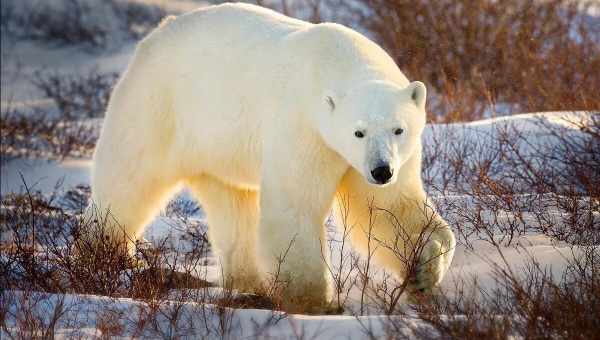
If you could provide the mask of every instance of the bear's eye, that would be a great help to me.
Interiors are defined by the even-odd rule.
[[[364,136],[364,132],[358,130],[356,131],[355,131],[354,135],[358,138],[363,138]]]
[[[402,134],[404,130],[402,128],[398,128],[394,130],[394,134],[396,135],[400,135]]]

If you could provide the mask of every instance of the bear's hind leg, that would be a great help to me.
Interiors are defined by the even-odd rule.
[[[209,226],[208,235],[210,241],[221,261],[223,273],[224,284],[242,291],[254,291],[258,286],[258,275],[256,267],[256,237],[259,209],[259,194],[255,191],[237,189],[209,176],[199,176],[188,181],[187,184],[200,202],[206,212]]]
[[[134,176],[128,177],[124,176],[125,172],[115,171],[96,171],[92,185],[92,201],[86,210],[86,218],[99,218],[106,221],[104,227],[106,233],[121,238],[124,232],[130,252],[134,250],[134,243],[142,234],[146,226],[158,213],[177,188],[177,181],[170,180],[162,176]]]

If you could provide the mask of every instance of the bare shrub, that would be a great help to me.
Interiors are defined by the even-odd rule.
[[[1,305],[0,307],[3,311],[4,317],[1,322],[2,334],[8,337],[18,339],[53,339],[56,335],[56,330],[59,321],[74,304],[65,303],[65,295],[54,295],[51,297],[48,293],[27,291],[21,292],[3,291],[0,293]],[[7,320],[13,320],[12,324]],[[13,328],[17,332],[11,332]]]
[[[595,337],[600,324],[595,315],[599,314],[600,290],[599,283],[600,266],[598,261],[600,254],[598,247],[589,247],[569,261],[566,271],[560,279],[556,279],[548,269],[542,267],[532,258],[520,273],[499,265],[495,267],[496,290],[487,294],[479,294],[481,287],[476,284],[460,287],[454,296],[439,295],[426,303],[416,306],[419,316],[433,326],[442,338],[452,339],[457,338],[484,337],[494,339],[504,339],[512,337],[566,339],[587,339]],[[425,336],[431,336],[431,333],[420,333]]]
[[[57,42],[70,45],[77,44],[93,47],[105,47],[112,41],[125,38],[138,38],[156,26],[167,13],[165,9],[159,5],[141,1],[109,0],[100,2],[91,0],[63,0],[50,2],[46,1],[26,0],[22,1],[2,1],[2,8],[1,24],[4,32],[22,39],[34,39]]]
[[[115,297],[135,297],[149,299],[164,296],[171,289],[187,288],[194,289],[210,286],[205,280],[200,279],[194,269],[206,256],[207,249],[204,234],[199,242],[194,243],[199,246],[188,253],[177,253],[176,249],[168,239],[157,247],[138,247],[134,257],[128,253],[126,245],[131,239],[124,234],[119,237],[107,237],[106,225],[113,222],[111,214],[99,213],[90,220],[83,219],[74,211],[65,210],[58,204],[71,194],[71,190],[61,199],[57,194],[47,197],[37,192],[31,192],[27,190],[23,195],[12,194],[2,198],[1,215],[2,248],[5,255],[1,258],[2,286],[14,289],[32,289],[50,292],[69,292],[101,295]]]
[[[83,0],[64,0],[59,2],[25,1],[21,3],[6,4],[3,1],[3,9],[10,9],[10,16],[3,18],[5,25],[9,28],[10,32],[20,37],[45,40],[51,40],[69,44],[78,43],[83,43],[95,46],[105,45],[110,26],[95,16],[95,10],[104,8],[104,6],[94,6],[92,2]]]
[[[100,334],[100,339],[109,339],[123,334],[125,330],[123,325],[121,321],[123,317],[122,313],[116,313],[111,310],[105,310],[100,312],[97,318],[96,326]]]
[[[91,157],[98,136],[99,130],[94,122],[67,121],[50,117],[42,112],[34,113],[30,115],[19,112],[14,111],[3,113],[0,123],[0,161],[4,162],[16,157],[32,157],[55,158],[61,159],[67,157]]]
[[[597,113],[555,115],[552,122],[543,117],[533,118],[523,126],[515,125],[509,121],[499,122],[490,130],[478,130],[477,126],[465,126],[461,129],[447,129],[443,126],[433,127],[433,131],[425,146],[423,178],[430,193],[436,197],[436,202],[446,218],[458,231],[461,242],[468,247],[473,239],[484,239],[494,245],[510,245],[528,232],[538,232],[558,240],[578,244],[597,245],[600,221],[595,213],[600,209],[598,190],[600,164],[598,160],[600,141],[597,132],[600,126]],[[442,142],[455,139],[455,143]]]
[[[117,73],[100,74],[96,70],[92,70],[84,75],[74,75],[62,74],[54,72],[43,72],[39,71],[35,73],[32,82],[44,95],[52,100],[58,109],[61,117],[67,120],[71,120],[79,118],[91,118],[103,116],[108,103],[112,88],[118,77]]]

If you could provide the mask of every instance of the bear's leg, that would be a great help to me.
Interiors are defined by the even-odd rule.
[[[119,237],[125,236],[130,251],[134,250],[134,243],[142,234],[146,226],[166,203],[177,187],[177,181],[169,180],[162,176],[146,176],[146,172],[140,170],[136,176],[130,177],[125,177],[126,171],[114,171],[95,171],[92,186],[92,204],[85,210],[86,218],[106,220],[104,227],[107,234]]]
[[[259,211],[258,200],[258,193],[254,191],[237,189],[209,176],[199,176],[188,181],[188,185],[203,207],[206,212],[209,226],[208,235],[210,241],[220,258],[224,277],[224,284],[242,291],[254,291],[258,285],[258,275],[256,267],[256,231]]]
[[[259,236],[263,286],[272,299],[279,301],[288,312],[310,312],[319,313],[325,310],[330,299],[329,283],[330,279],[327,275],[325,263],[327,252],[321,247],[326,244],[321,221],[300,218],[293,221],[267,213],[261,215],[261,223],[259,229]],[[287,211],[291,216],[295,214],[291,211]]]
[[[336,169],[335,164],[327,166],[335,171],[300,170],[296,173],[301,177],[294,178],[291,171],[281,174],[287,177],[265,183],[261,187],[261,213],[258,238],[262,280],[267,291],[276,302],[280,299],[283,307],[289,312],[298,312],[321,313],[329,309],[331,278],[327,271],[328,251],[326,245],[324,223],[330,209],[339,179],[344,169]]]

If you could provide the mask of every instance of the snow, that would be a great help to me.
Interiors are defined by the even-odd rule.
[[[13,294],[19,300],[28,299],[32,301],[42,298],[46,302],[37,309],[39,315],[49,319],[57,304],[62,303],[65,312],[64,319],[74,320],[69,324],[58,328],[57,339],[66,339],[81,336],[100,336],[99,321],[108,314],[119,315],[124,334],[144,338],[158,338],[161,332],[184,338],[202,338],[206,336],[213,338],[229,338],[233,339],[261,337],[266,338],[289,338],[295,335],[302,335],[307,338],[344,339],[359,339],[364,337],[366,329],[377,337],[384,336],[384,318],[376,316],[326,316],[286,315],[280,312],[253,309],[220,311],[214,305],[190,303],[163,307],[158,318],[164,324],[140,331],[135,323],[140,314],[151,312],[148,306],[142,302],[129,299],[121,299],[84,295],[50,295],[43,293],[35,293],[31,295],[18,291]],[[169,312],[180,306],[180,324],[172,325],[167,320]],[[221,323],[224,319],[232,325],[231,329],[223,331]],[[17,308],[15,304],[10,312],[15,313]],[[10,320],[9,327],[15,326]]]
[[[226,317],[233,326],[227,337],[238,338],[259,336],[276,338],[311,337],[334,339],[357,339],[366,337],[366,331],[370,330],[375,337],[384,336],[386,324],[390,317],[384,315],[356,316],[348,315],[286,315],[276,312],[250,309],[222,310],[216,306],[190,302],[183,304],[178,326],[172,328],[167,318],[168,312],[180,304],[175,300],[159,308],[164,312],[159,318],[159,325],[144,327],[140,334],[135,322],[141,313],[149,312],[149,303],[130,299],[114,299],[100,296],[33,293],[44,297],[44,303],[35,307],[39,315],[47,315],[62,301],[67,313],[65,320],[73,319],[75,323],[57,325],[57,338],[86,337],[100,336],[99,322],[109,314],[119,315],[126,337],[160,337],[156,328],[166,331],[177,329],[182,337],[196,338],[205,335],[219,339],[222,320]],[[126,40],[106,48],[92,49],[82,46],[61,46],[45,42],[26,40],[12,40],[3,36],[2,60],[1,103],[2,113],[14,107],[47,108],[52,104],[30,84],[35,71],[46,69],[69,74],[84,74],[92,69],[101,72],[120,72],[125,68],[136,41]],[[457,248],[453,264],[441,287],[445,294],[453,294],[456,283],[466,278],[476,277],[483,290],[495,288],[494,267],[504,261],[517,271],[528,258],[534,258],[544,267],[549,267],[556,276],[561,275],[569,258],[577,254],[578,250],[539,234],[527,233],[519,236],[516,242],[519,246],[502,247],[502,257],[496,248],[486,241],[473,239],[471,249],[462,245]],[[562,128],[567,134],[576,135],[582,133],[571,122],[589,118],[589,114],[584,112],[545,112],[498,117],[465,124],[429,125],[424,134],[424,146],[435,139],[451,137],[463,143],[481,144],[493,147],[496,134],[504,129],[511,128],[526,134],[531,143],[552,143],[551,139],[539,124],[540,117],[553,126]],[[38,159],[15,159],[1,165],[0,190],[2,197],[12,192],[24,192],[23,181],[32,189],[51,194],[59,181],[65,189],[90,182],[90,159],[69,159],[61,161]],[[184,225],[162,213],[148,227],[143,236],[150,242],[158,242],[166,237],[177,239],[182,237]],[[144,0],[164,6],[173,13],[196,7],[203,2],[188,1]],[[203,267],[198,269],[211,282],[219,283],[219,267],[217,258],[209,257]],[[35,301],[35,296],[27,296],[24,292],[12,291],[16,301],[12,306],[13,312],[27,301]],[[467,196],[450,191],[432,193],[438,199],[468,200]],[[355,288],[350,294],[348,311],[356,310],[360,292]],[[191,218],[201,225],[205,225],[205,216],[201,211]],[[453,143],[444,143],[441,149],[433,151],[441,154],[449,153]],[[442,162],[435,163],[430,171],[434,174],[448,164]],[[18,329],[17,319],[8,319],[12,332]],[[418,326],[420,322],[416,317],[407,321]],[[210,294],[220,294],[220,289],[212,289]],[[184,191],[182,198],[190,199]],[[521,145],[526,152],[529,146]]]
[[[81,183],[90,183],[90,160],[67,160],[60,162],[41,159],[16,159],[3,164],[0,168],[2,175],[0,181],[0,192],[3,196],[11,192],[24,192],[25,190],[21,175],[28,187],[33,191],[50,192],[54,189],[57,183],[62,182],[63,187],[73,187]]]

